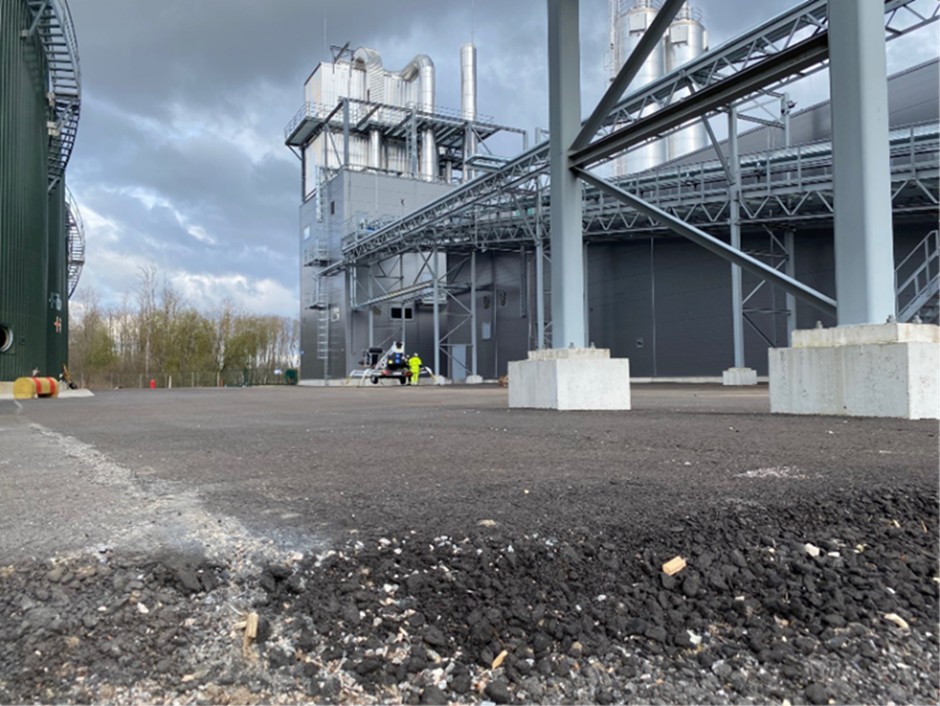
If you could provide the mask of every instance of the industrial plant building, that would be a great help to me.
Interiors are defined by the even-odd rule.
[[[66,187],[65,172],[76,134],[80,104],[80,74],[76,39],[66,0],[4,0],[0,14],[0,211],[0,381],[9,381],[37,370],[43,375],[57,376],[68,358],[68,300],[78,281],[84,259],[84,243],[79,215]]]
[[[532,349],[562,346],[551,338],[549,143],[528,147],[524,130],[498,125],[476,111],[476,50],[469,44],[461,49],[462,105],[451,113],[434,105],[434,62],[421,54],[400,71],[386,70],[376,50],[343,48],[317,67],[306,83],[303,108],[285,129],[285,142],[300,158],[303,200],[300,210],[302,381],[314,384],[348,377],[374,351],[398,341],[452,381],[497,378]],[[835,293],[832,130],[829,103],[796,107],[787,91],[790,84],[825,67],[826,0],[808,0],[719,47],[709,49],[702,14],[686,5],[678,12],[604,127],[635,126],[637,137],[605,164],[614,185],[828,297]],[[588,342],[630,362],[631,376],[664,378],[720,376],[725,369],[748,367],[766,375],[768,349],[787,346],[793,329],[835,325],[834,311],[738,269],[654,219],[592,186],[584,186],[582,204]],[[937,59],[901,71],[888,80],[891,183],[898,321],[937,321],[940,107]],[[657,14],[657,6],[647,0],[611,0],[611,72],[615,74]],[[903,36],[937,20],[936,15],[901,14],[906,2],[895,2],[885,16],[886,37]],[[519,136],[520,154],[506,161],[489,154],[486,140],[499,133]],[[715,102],[705,118],[673,118],[690,100]]]

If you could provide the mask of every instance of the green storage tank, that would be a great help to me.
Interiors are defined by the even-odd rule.
[[[66,209],[64,171],[74,143],[80,100],[78,57],[71,19],[65,0],[3,0],[0,9],[0,381],[9,381],[38,369],[42,375],[57,375],[68,358],[68,213]],[[54,54],[56,62],[46,60]]]

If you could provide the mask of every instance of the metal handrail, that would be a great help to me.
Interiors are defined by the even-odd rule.
[[[67,236],[67,264],[68,298],[71,299],[79,282],[85,261],[85,246],[84,225],[77,203],[70,190],[66,187],[66,203],[68,231]]]
[[[49,89],[52,98],[56,129],[50,135],[48,185],[49,191],[62,179],[74,145],[80,111],[81,93],[81,75],[77,41],[69,8],[66,0],[28,0],[29,8],[33,11],[39,30],[39,35],[49,73]]]
[[[921,263],[907,278],[902,284],[896,287],[899,314],[903,314],[914,303],[929,289],[940,281],[940,238],[937,230],[933,230],[916,246],[910,252],[899,264],[895,269],[895,280],[909,262],[916,257]],[[914,290],[908,295],[910,289]]]
[[[413,105],[398,106],[352,98],[347,98],[332,105],[308,101],[304,103],[284,129],[285,141],[293,134],[299,125],[308,119],[328,119],[335,124],[341,124],[343,119],[338,107],[345,99],[349,104],[349,123],[356,123],[363,119],[378,115],[373,122],[390,125],[397,123],[405,116],[413,112],[416,116],[455,123],[469,122],[485,128],[495,128],[517,132],[525,132],[519,129],[495,124],[492,116],[479,114],[471,120],[458,110],[437,106],[432,111],[422,110]],[[395,118],[388,117],[389,112],[396,114]]]

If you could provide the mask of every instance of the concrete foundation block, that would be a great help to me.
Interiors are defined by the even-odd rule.
[[[740,368],[733,367],[723,371],[722,378],[722,384],[726,386],[738,386],[755,385],[758,383],[756,370],[744,367]]]
[[[769,387],[771,412],[776,413],[884,417],[912,419],[940,419],[940,327],[934,325],[889,323],[794,331],[792,348],[769,349]]]
[[[468,375],[465,380],[465,384],[483,384],[483,377],[478,375]]]
[[[567,410],[631,410],[629,359],[611,359],[607,349],[569,349],[530,350],[528,360],[509,362],[509,408],[533,408]]]

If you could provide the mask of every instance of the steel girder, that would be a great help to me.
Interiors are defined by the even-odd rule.
[[[638,122],[642,115],[683,102],[692,94],[736,76],[753,77],[756,67],[787,52],[797,60],[805,51],[815,52],[819,41],[827,37],[827,0],[810,0],[768,21],[755,29],[704,54],[660,79],[629,95],[614,108],[598,133],[604,135]],[[893,39],[936,20],[940,14],[940,3],[935,0],[885,0],[886,38]],[[800,77],[824,68],[827,51],[821,59],[790,74]],[[770,90],[773,79],[763,86],[755,86],[753,92],[778,95]]]

